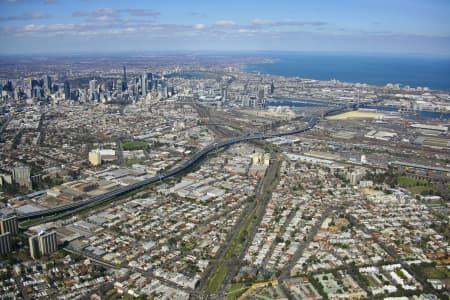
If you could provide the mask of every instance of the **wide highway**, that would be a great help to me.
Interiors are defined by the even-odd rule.
[[[211,144],[198,152],[182,165],[174,168],[162,174],[153,177],[101,195],[89,198],[73,203],[39,211],[17,215],[17,219],[21,221],[61,214],[69,214],[106,202],[135,190],[156,182],[175,176],[182,173],[203,159],[211,152],[241,142],[247,142],[255,140],[261,140],[305,132],[312,129],[320,120],[320,115],[314,114],[303,119],[308,124],[304,127],[285,132],[270,134],[256,134],[237,137]],[[337,113],[347,109],[347,106],[340,106],[342,107],[333,108],[325,112],[324,116]]]

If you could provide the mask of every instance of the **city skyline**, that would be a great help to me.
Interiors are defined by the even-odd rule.
[[[0,0],[0,245],[0,299],[105,299],[250,300],[254,299],[355,300],[370,299],[403,300],[447,300],[450,296],[450,41],[450,0],[314,0],[185,1],[137,0]]]
[[[309,3],[302,1],[279,1],[275,3],[263,1],[231,1],[216,3],[204,1],[172,1],[169,5],[162,1],[135,1],[131,3],[119,1],[83,1],[79,2],[60,0],[1,0],[0,35],[7,41],[0,50],[0,54],[69,53],[88,53],[144,51],[305,51],[404,54],[448,55],[450,48],[450,22],[447,17],[450,7],[450,3],[443,1],[357,1],[350,0],[342,2],[324,1]]]

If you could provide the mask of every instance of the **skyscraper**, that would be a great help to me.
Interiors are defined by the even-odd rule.
[[[159,91],[158,92],[159,96],[164,99],[168,97],[168,89],[167,84],[163,79],[158,86]]]
[[[141,84],[142,96],[144,96],[145,97],[147,93],[147,74],[144,72],[142,75],[141,80],[142,80]]]
[[[7,233],[1,234],[0,237],[0,255],[2,256],[7,254],[11,252],[12,248],[11,243],[10,233],[8,231]]]
[[[224,87],[221,87],[221,93],[222,101],[225,101],[228,97],[227,91],[227,87],[226,86],[222,86]]]
[[[97,81],[94,79],[90,81],[89,80],[89,84],[90,100],[97,100],[97,96],[96,89]]]
[[[31,90],[31,97],[36,98],[40,98],[43,96],[43,92],[42,85],[43,81],[32,80],[32,86],[33,86]]]
[[[147,72],[147,91],[151,92],[152,91],[154,86],[153,81],[153,74],[151,72]]]
[[[12,234],[17,234],[18,232],[18,225],[16,216],[12,216],[7,218],[2,218],[0,221],[1,234],[4,234],[8,232]]]
[[[128,87],[127,84],[126,68],[127,67],[123,66],[123,71],[122,86],[122,91],[126,91]]]
[[[47,74],[44,78],[44,92],[48,94],[51,93],[52,89],[52,80],[50,76],[48,75]]]
[[[265,95],[264,90],[264,88],[263,87],[259,87],[257,92],[258,100],[262,100],[264,97],[264,93]]]
[[[66,80],[64,83],[64,90],[65,100],[70,100],[71,91],[70,90],[70,85],[69,81]]]

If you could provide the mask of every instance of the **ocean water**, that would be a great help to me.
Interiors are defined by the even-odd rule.
[[[246,67],[245,71],[292,77],[298,77],[325,80],[335,79],[346,82],[359,83],[364,83],[381,86],[391,83],[398,83],[402,85],[408,85],[411,87],[428,87],[431,89],[450,91],[450,58],[438,57],[400,56],[344,54],[324,54],[303,53],[299,54],[268,54],[267,56],[272,58],[275,62],[267,64],[253,64]]]

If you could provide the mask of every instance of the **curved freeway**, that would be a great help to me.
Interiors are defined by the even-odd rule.
[[[309,124],[303,128],[280,133],[268,134],[259,134],[236,137],[220,142],[212,144],[198,152],[182,165],[172,169],[163,174],[130,185],[114,191],[108,192],[104,194],[86,199],[73,203],[52,208],[24,214],[18,214],[17,217],[18,221],[22,221],[64,213],[73,213],[79,210],[91,207],[108,201],[116,197],[120,196],[137,189],[164,179],[172,177],[181,173],[188,169],[201,160],[209,153],[215,150],[229,146],[237,143],[255,140],[260,140],[283,136],[305,132],[313,128],[320,121],[320,115],[314,114],[303,119]],[[324,116],[340,112],[346,109],[346,106],[336,107],[325,112]]]

